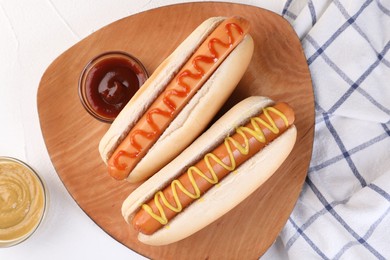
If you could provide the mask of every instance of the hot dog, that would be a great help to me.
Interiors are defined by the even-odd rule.
[[[114,178],[118,180],[126,179],[131,182],[136,182],[144,180],[161,168],[192,142],[204,129],[234,89],[243,75],[250,61],[253,51],[253,41],[249,34],[249,22],[239,17],[233,17],[227,18],[217,17],[209,19],[199,26],[157,69],[121,112],[103,137],[99,145],[99,150],[103,160],[107,165],[108,172]]]
[[[122,213],[126,221],[139,231],[138,239],[144,243],[154,245],[163,245],[178,241],[196,232],[229,211],[247,197],[271,176],[282,163],[293,148],[296,138],[296,129],[294,125],[295,116],[291,107],[285,103],[274,104],[272,100],[261,97],[251,97],[236,105],[175,159],[133,192],[124,202],[122,208]]]

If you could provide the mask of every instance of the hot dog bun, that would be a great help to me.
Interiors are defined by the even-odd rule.
[[[294,146],[296,138],[296,129],[293,124],[287,130],[252,157],[237,168],[234,174],[229,174],[216,186],[207,191],[202,197],[202,201],[196,201],[168,223],[168,227],[164,227],[151,235],[139,233],[138,238],[142,243],[153,245],[162,245],[172,243],[187,237],[213,222],[233,208],[253,192],[273,174],[286,158]],[[262,97],[250,97],[239,103],[230,110],[192,144],[177,157],[133,192],[124,202],[122,208],[122,214],[126,221],[131,223],[133,217],[143,203],[151,199],[157,191],[161,190],[191,165],[198,161],[226,137],[231,134],[235,127],[242,125],[251,117],[255,115],[265,107],[273,104],[272,100]]]
[[[190,144],[204,129],[230,95],[242,77],[251,59],[253,52],[253,41],[250,35],[246,35],[243,40],[229,55],[177,116],[131,172],[127,179],[131,182],[137,182],[145,179],[161,168]],[[151,104],[198,47],[217,26],[224,21],[225,17],[215,17],[205,21],[165,60],[161,64],[121,112],[101,140],[99,146],[100,155],[106,164],[111,155]]]

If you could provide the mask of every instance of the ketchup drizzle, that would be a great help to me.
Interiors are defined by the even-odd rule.
[[[113,166],[120,170],[125,170],[129,166],[125,163],[120,163],[120,158],[123,156],[131,158],[137,158],[141,152],[143,147],[137,142],[136,137],[139,136],[152,140],[160,130],[154,121],[152,116],[155,114],[161,115],[167,118],[173,118],[177,108],[175,102],[170,98],[173,96],[184,98],[189,94],[191,87],[185,81],[186,78],[191,78],[199,81],[205,74],[205,70],[198,64],[203,63],[215,63],[219,60],[219,56],[214,46],[218,44],[227,49],[231,47],[234,44],[235,40],[233,36],[232,29],[233,27],[241,36],[244,32],[239,25],[235,23],[227,23],[225,26],[228,38],[227,42],[223,42],[221,39],[215,38],[210,39],[208,43],[208,48],[211,55],[209,56],[203,55],[199,55],[193,58],[192,65],[197,73],[194,73],[187,69],[182,72],[177,76],[176,80],[178,88],[168,90],[164,95],[163,102],[168,110],[163,110],[158,107],[147,112],[147,122],[153,130],[151,133],[141,129],[138,129],[132,132],[130,136],[130,143],[136,150],[136,152],[130,153],[121,149],[115,156],[113,162]]]

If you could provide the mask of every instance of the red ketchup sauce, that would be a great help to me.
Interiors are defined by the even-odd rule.
[[[218,44],[222,46],[226,49],[230,48],[234,41],[232,31],[232,27],[241,34],[243,33],[241,28],[236,24],[230,23],[225,26],[228,37],[227,42],[223,42],[221,39],[213,38],[208,41],[208,48],[210,53],[208,56],[204,55],[200,55],[193,58],[192,62],[192,66],[196,72],[195,74],[189,70],[185,70],[178,75],[176,79],[177,84],[177,88],[171,89],[165,92],[163,100],[167,110],[163,110],[158,107],[147,112],[147,121],[153,130],[151,133],[141,129],[134,130],[130,135],[130,140],[131,144],[137,151],[133,153],[129,153],[123,150],[119,152],[115,159],[114,166],[120,170],[126,170],[127,165],[118,163],[121,156],[127,156],[131,158],[135,158],[139,156],[143,148],[136,140],[136,136],[139,135],[152,140],[158,133],[162,131],[158,125],[153,121],[152,114],[158,114],[168,118],[172,118],[180,111],[176,111],[178,106],[170,99],[175,96],[184,99],[189,100],[195,93],[189,96],[190,92],[195,92],[189,84],[185,83],[186,78],[191,78],[195,80],[200,81],[205,74],[205,70],[198,64],[203,63],[205,64],[216,63],[220,57],[215,49],[214,45]],[[185,102],[181,105],[184,106]]]
[[[154,142],[149,142],[146,146],[142,146],[137,140],[140,135],[146,139],[152,140],[167,128],[170,121],[166,120],[159,120],[164,122],[158,124],[153,118],[153,115],[160,115],[166,118],[174,118],[201,86],[206,79],[205,74],[215,70],[218,67],[210,64],[220,64],[221,58],[217,51],[215,46],[218,45],[222,47],[221,53],[227,54],[234,44],[238,44],[236,40],[233,36],[233,29],[240,35],[244,34],[242,29],[237,23],[227,23],[222,30],[225,32],[224,39],[214,38],[210,38],[206,41],[208,52],[194,56],[190,59],[192,71],[188,69],[180,71],[174,80],[173,88],[167,88],[162,94],[164,107],[159,107],[148,110],[145,115],[148,126],[148,130],[143,127],[139,128],[137,123],[128,135],[128,140],[131,145],[130,150],[117,148],[117,151],[108,162],[110,175],[118,179],[124,178],[123,173],[118,173],[121,171],[127,172],[132,170],[127,163],[122,161],[121,158],[126,157],[134,159],[137,163]],[[193,87],[187,83],[188,79],[194,81]],[[182,100],[177,104],[175,100]]]
[[[88,112],[98,119],[107,122],[112,122],[132,97],[147,79],[148,75],[142,64],[135,58],[127,54],[120,52],[109,52],[101,55],[91,61],[84,70],[80,82],[80,95],[84,105]]]

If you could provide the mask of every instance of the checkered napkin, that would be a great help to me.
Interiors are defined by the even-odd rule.
[[[312,76],[315,98],[316,119],[315,126],[315,136],[312,159],[304,187],[294,210],[280,236],[288,255],[292,259],[390,259],[390,50],[390,0],[288,0],[285,4],[282,14],[293,26],[300,37]]]

